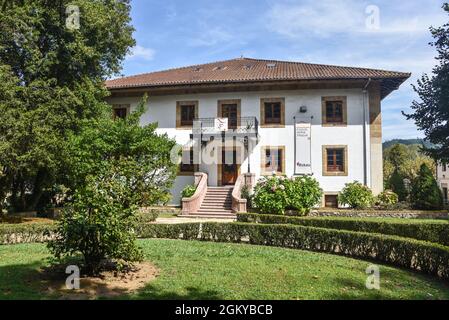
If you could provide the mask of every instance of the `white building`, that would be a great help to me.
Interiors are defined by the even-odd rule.
[[[302,174],[312,174],[319,182],[325,194],[323,205],[333,206],[336,202],[336,194],[349,182],[357,180],[366,184],[376,193],[381,192],[383,187],[381,101],[407,79],[411,74],[405,73],[359,68],[319,65],[302,63],[241,58],[231,60],[168,70],[112,80],[106,83],[112,94],[108,101],[113,107],[117,116],[124,116],[135,108],[145,93],[149,95],[148,110],[142,119],[142,123],[159,122],[159,132],[166,133],[184,147],[183,164],[173,190],[173,204],[180,204],[180,193],[186,184],[194,184],[194,172],[206,172],[209,191],[217,191],[214,187],[235,184],[239,176],[249,172],[257,179],[261,176],[275,173],[290,176]],[[205,153],[212,156],[216,161],[204,160]],[[200,202],[205,202],[204,197],[200,197]]]
[[[449,192],[448,194],[449,187],[449,166],[446,164],[438,164],[437,167],[437,180],[440,187],[443,193],[443,197],[445,204],[449,204],[448,203]]]

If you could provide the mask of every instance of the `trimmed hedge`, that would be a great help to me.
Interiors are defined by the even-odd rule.
[[[336,254],[365,259],[372,259],[382,262],[438,276],[445,279],[449,279],[449,248],[438,244],[394,236],[342,230],[327,229],[294,225],[239,223],[192,223],[173,225],[147,225],[140,235],[145,238],[161,238],[243,243],[291,248]]]
[[[288,224],[272,224],[238,223],[206,223],[166,224],[144,224],[139,229],[139,238],[161,238],[223,242],[244,243],[292,248],[321,252],[333,253],[357,258],[370,259],[435,275],[445,279],[449,279],[449,247],[438,244],[390,235],[320,228],[307,226]],[[23,224],[21,225],[0,225],[0,243],[7,244],[33,242],[40,242],[48,240],[56,226],[52,224]]]
[[[44,242],[48,240],[52,237],[52,232],[56,230],[56,224],[48,223],[31,223],[27,224],[0,224],[0,244],[8,244],[27,243]]]
[[[402,222],[394,222],[380,219],[376,221],[363,218],[321,218],[299,217],[272,215],[255,214],[247,213],[242,213],[237,215],[237,221],[242,222],[274,224],[290,224],[299,225],[332,229],[356,231],[361,232],[378,233],[397,236],[438,243],[442,245],[449,246],[449,223],[441,222],[422,222],[410,220]]]

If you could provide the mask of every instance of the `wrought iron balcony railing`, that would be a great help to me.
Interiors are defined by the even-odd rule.
[[[193,134],[202,135],[215,135],[224,134],[228,135],[257,136],[258,134],[258,121],[256,117],[241,117],[237,118],[227,118],[227,125],[220,121],[222,118],[198,118],[193,121]]]

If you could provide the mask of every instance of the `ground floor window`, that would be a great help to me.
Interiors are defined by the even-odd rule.
[[[324,198],[324,207],[327,208],[338,208],[338,195],[325,195]]]
[[[191,149],[183,149],[182,151],[182,155],[179,172],[179,175],[193,175],[194,172],[197,171],[197,165],[194,164],[194,161],[193,148],[189,148]]]
[[[261,167],[262,174],[266,174],[265,175],[274,173],[279,174],[285,174],[285,146],[267,146],[262,148],[262,152]]]

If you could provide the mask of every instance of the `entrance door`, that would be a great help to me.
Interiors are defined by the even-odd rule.
[[[228,128],[231,129],[236,129],[237,127],[238,108],[237,104],[223,104],[222,107],[222,115],[220,115],[224,118],[228,118]]]
[[[238,177],[238,176],[237,153],[235,149],[233,150],[223,150],[222,153],[222,184],[225,185],[234,185]]]

